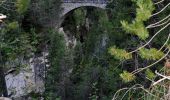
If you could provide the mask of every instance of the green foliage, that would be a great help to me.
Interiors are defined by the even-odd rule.
[[[30,2],[30,0],[17,0],[16,4],[17,10],[18,13],[22,14],[26,12],[29,6]]]
[[[124,83],[121,83],[120,78],[121,77],[125,83],[133,81],[136,77],[132,74],[126,71],[120,74],[122,68],[130,70],[133,70],[132,65],[134,65],[131,53],[130,55],[126,50],[118,48],[128,48],[129,51],[134,48],[139,43],[140,43],[136,36],[143,40],[149,37],[149,31],[145,28],[144,21],[148,20],[151,14],[154,9],[153,4],[151,0],[132,0],[135,2],[134,4],[129,0],[114,0],[108,7],[108,14],[100,9],[94,10],[91,8],[86,9],[85,7],[75,10],[73,17],[70,23],[66,29],[73,29],[70,31],[79,36],[75,36],[79,44],[79,45],[75,51],[77,53],[72,56],[75,57],[74,62],[73,72],[66,77],[70,81],[61,85],[59,82],[63,79],[65,79],[62,75],[68,74],[62,71],[69,68],[61,68],[61,64],[68,64],[67,66],[73,66],[67,62],[72,59],[70,56],[65,55],[72,55],[73,52],[67,52],[64,41],[63,36],[52,29],[45,33],[49,34],[48,44],[50,40],[50,54],[49,58],[50,62],[50,67],[47,72],[46,82],[46,86],[45,95],[47,100],[63,99],[61,95],[65,95],[64,96],[74,100],[85,99],[83,100],[92,99],[97,99],[108,100],[112,99],[113,93]],[[17,0],[16,7],[17,11],[20,15],[16,15],[16,12],[8,13],[9,19],[5,29],[0,30],[1,31],[0,38],[1,39],[0,43],[1,47],[0,48],[7,57],[15,59],[19,55],[28,56],[30,52],[36,52],[35,47],[38,47],[39,43],[37,34],[47,29],[39,26],[47,27],[56,26],[60,12],[60,0]],[[163,53],[151,48],[152,49],[141,49],[139,52],[142,58],[149,60],[156,60],[163,56]],[[76,27],[85,25],[85,21],[87,17],[90,19],[90,27],[88,31],[80,30]],[[128,65],[126,61],[122,63],[122,67],[118,66],[119,62],[114,59],[127,60],[133,63]],[[155,76],[154,75],[151,70],[147,70],[145,74],[151,79]],[[134,16],[133,14],[135,11],[135,4],[136,2],[137,6],[136,13],[137,11],[136,17],[132,23],[127,23],[131,21]],[[115,59],[109,55],[107,50],[112,44],[117,46],[109,49],[110,54],[115,57]],[[26,27],[28,23],[26,21],[26,26],[23,25],[26,20],[31,23],[31,28]],[[81,35],[85,37],[83,42],[79,42],[80,36],[81,31]],[[107,45],[103,46],[102,44],[104,40],[105,35],[108,39],[105,41]],[[21,14],[25,18],[21,20]],[[127,21],[119,22],[123,19]],[[139,63],[144,60],[139,59]],[[62,90],[64,94],[59,94]],[[125,34],[130,32],[132,35]],[[72,88],[67,88],[70,86]],[[27,12],[27,15],[24,13]],[[29,5],[30,7],[28,11]],[[122,25],[123,29],[121,27]]]
[[[12,22],[7,25],[9,26],[7,26],[9,30],[15,30],[19,28],[19,23],[15,21],[16,22]]]
[[[143,23],[144,22],[138,21],[133,21],[132,25],[131,23],[130,25],[129,23],[125,21],[121,21],[122,26],[124,30],[128,33],[130,33],[136,35],[141,39],[144,40],[149,37],[149,33],[147,29],[145,27]]]
[[[138,7],[137,9],[136,7],[137,16],[136,14],[136,19],[134,19],[138,22],[143,21],[147,21],[150,17],[152,13],[155,8],[152,0],[131,0],[135,2]]]
[[[112,31],[110,30],[113,30],[112,24],[109,19],[107,12],[101,9],[96,9],[98,10],[94,10],[95,16],[99,17],[95,19],[91,19],[90,21],[94,21],[94,23],[98,24],[95,26],[99,28],[97,29],[101,29],[99,30],[104,32],[102,33],[108,34]],[[91,15],[92,17],[93,13],[93,11]],[[95,22],[96,21],[98,22]]]
[[[30,57],[29,56],[31,55],[29,55],[32,51],[34,47],[30,44],[30,38],[29,33],[23,31],[19,25],[20,24],[16,21],[15,21],[13,22],[12,22],[6,25],[6,26],[2,31],[1,29],[1,33],[4,33],[1,36],[2,42],[1,40],[2,44],[1,46],[2,48],[2,52],[4,52],[5,58],[9,60],[14,59],[20,56]]]
[[[60,6],[56,5],[57,4],[61,4],[57,2],[60,0],[43,0],[39,1],[35,0],[4,0],[0,6],[0,12],[6,15],[7,15],[7,19],[2,23],[0,23],[0,57],[2,57],[1,61],[0,62],[6,63],[6,62],[14,64],[12,66],[17,67],[16,73],[20,71],[20,67],[24,69],[25,67],[26,66],[20,64],[22,62],[26,60],[26,61],[34,54],[40,53],[44,47],[42,47],[46,42],[43,37],[44,34],[42,34],[46,29],[42,29],[42,27],[36,23],[36,21],[45,17],[49,17],[46,21],[51,24],[51,21],[47,20],[50,19],[53,15],[57,20],[58,18],[57,14],[58,12]],[[39,5],[37,6],[45,12],[37,13],[33,13],[38,11],[34,5]],[[4,69],[4,71],[10,67],[12,67],[7,65],[6,65]],[[50,38],[53,42],[55,37],[53,34],[54,38]],[[40,6],[39,6],[42,2],[44,7]],[[36,52],[38,48],[39,50],[40,48],[40,52]],[[41,16],[42,14],[47,15],[49,16]],[[40,36],[41,34],[41,41],[39,40]],[[56,64],[55,62],[56,65],[57,61],[55,58]],[[60,51],[61,54],[65,51],[61,52]],[[52,75],[55,73],[53,71]],[[18,66],[18,62],[19,64],[19,69]],[[46,1],[45,3],[42,1]],[[37,17],[37,15],[41,15]],[[60,39],[60,38],[61,37],[57,38]],[[54,71],[58,72],[55,70],[54,70]],[[34,3],[37,2],[39,3]],[[58,9],[53,9],[56,8]],[[56,12],[57,12],[57,13],[53,13]]]
[[[61,6],[61,0],[31,0],[31,4],[29,10],[29,12],[31,19],[32,22],[35,27],[39,26],[49,28],[53,28],[57,26],[60,20],[59,19],[60,14],[62,9]]]
[[[139,54],[143,59],[152,60],[157,60],[163,57],[164,55],[164,53],[160,51],[159,51],[155,48],[148,49],[144,48],[142,48],[141,50],[140,48]]]
[[[128,52],[123,49],[119,49],[114,47],[112,47],[109,49],[109,53],[115,57],[116,59],[123,60],[131,59],[132,57],[132,55],[128,53]]]
[[[45,97],[50,100],[55,100],[58,96],[57,92],[58,92],[57,88],[56,87],[58,83],[61,76],[60,77],[61,69],[61,62],[63,61],[65,53],[65,42],[63,37],[64,36],[54,30],[51,30],[47,33],[50,34],[50,49],[49,53],[50,67],[48,70],[46,78],[46,81],[45,85],[46,83]],[[51,85],[52,84],[54,85]]]
[[[87,8],[83,7],[84,8],[80,8],[81,10],[77,9],[72,13],[76,15],[70,15],[70,16],[66,21],[64,24],[66,30],[69,30],[72,34],[71,35],[77,34],[76,35],[77,39],[77,43],[76,47],[73,52],[74,52],[73,58],[74,57],[73,71],[70,76],[71,83],[72,89],[67,90],[69,86],[66,85],[65,91],[66,95],[69,99],[78,100],[85,100],[92,99],[97,100],[95,99],[109,100],[111,99],[113,94],[116,90],[121,82],[119,75],[120,71],[120,68],[115,68],[116,65],[117,67],[118,62],[116,59],[113,63],[113,57],[111,57],[108,53],[107,48],[109,43],[113,43],[113,41],[108,40],[112,37],[117,37],[113,35],[115,34],[111,34],[112,29],[112,24],[109,20],[108,16],[106,12],[100,9],[96,9],[92,7]],[[86,24],[84,23],[85,19],[89,20],[90,26],[88,30],[85,29]],[[84,39],[84,41],[79,41],[79,36],[82,35]],[[84,13],[79,16],[78,16],[75,12]],[[80,20],[76,17],[80,17],[81,21],[77,21],[77,19]],[[76,30],[77,30],[75,33],[72,32]],[[83,12],[78,12],[82,10],[83,10]],[[82,28],[80,28],[76,26],[80,26]],[[103,41],[105,42],[103,46]],[[79,23],[76,22],[81,22]]]
[[[147,78],[150,78],[148,79],[153,80],[154,79],[156,75],[149,69],[148,68],[145,72]]]
[[[92,88],[94,91],[92,95],[91,93],[89,98],[91,99],[89,100],[98,100],[99,97],[97,95],[98,89],[95,87],[97,86],[97,82],[96,82],[92,84]]]
[[[36,52],[37,50],[36,46],[39,45],[40,41],[40,36],[36,33],[36,29],[35,28],[31,28],[30,31],[31,36],[30,37],[30,43],[32,46],[32,48],[31,48],[33,52]]]
[[[126,71],[122,71],[124,72],[120,74],[120,76],[125,83],[133,81],[133,80],[137,77],[133,75],[133,74]]]
[[[74,12],[74,18],[77,26],[78,25],[83,25],[85,23],[86,17],[85,19],[86,15],[86,12],[87,14],[86,10],[85,10],[82,8],[78,9],[77,8]]]
[[[136,35],[141,39],[144,40],[149,37],[149,33],[147,29],[146,29],[144,25],[144,21],[147,21],[150,17],[154,9],[154,5],[152,1],[153,0],[131,0],[135,2],[136,2],[136,3],[138,7],[136,10],[137,14],[135,20],[130,24],[126,21],[121,21],[123,29],[128,33],[130,33]]]
[[[156,27],[155,27],[149,30],[149,28],[144,25],[154,23],[156,19],[156,23],[166,17],[168,15],[164,8],[164,10],[166,14],[164,17],[159,17],[163,15],[161,14],[157,14],[154,18],[152,14],[152,13],[155,9],[155,7],[158,7],[159,11],[163,9],[158,6],[161,5],[166,6],[166,0],[161,3],[155,6],[153,0],[131,0],[136,3],[137,6],[136,11],[136,16],[132,16],[135,17],[131,23],[129,23],[130,21],[129,20],[125,20],[121,21],[122,26],[123,30],[127,33],[130,33],[132,38],[131,39],[133,43],[130,44],[126,43],[124,44],[128,45],[128,50],[131,50],[133,54],[133,62],[132,60],[124,61],[122,65],[123,68],[132,72],[133,70],[133,74],[127,71],[123,71],[123,73],[119,75],[123,80],[124,82],[131,82],[127,84],[125,85],[132,84],[131,80],[132,82],[136,77],[137,81],[134,82],[136,83],[140,83],[136,85],[139,85],[140,89],[136,91],[136,89],[135,85],[134,85],[126,91],[121,94],[119,93],[122,97],[116,99],[121,99],[139,99],[139,97],[135,96],[139,94],[139,93],[134,93],[141,90],[142,88],[143,92],[140,92],[140,98],[141,99],[148,100],[158,100],[162,97],[165,97],[165,92],[168,89],[161,89],[166,85],[164,84],[159,85],[150,87],[152,88],[146,89],[146,88],[151,86],[151,83],[147,83],[149,78],[149,81],[153,81],[156,76],[153,72],[155,70],[161,70],[157,67],[153,66],[156,63],[152,61],[155,60],[158,62],[160,58],[164,57],[165,54],[163,53],[166,49],[164,51],[160,51],[164,49],[163,47],[161,50],[155,49],[161,47],[163,43],[165,43],[168,34],[166,33],[169,29],[166,29],[159,33],[164,33],[162,34],[161,34],[156,37],[152,37],[156,31],[157,33],[157,31],[162,28]],[[145,40],[149,37],[155,38],[153,39],[149,41],[150,43],[145,42]],[[115,57],[119,56],[121,59],[120,54],[116,53],[110,53]],[[139,45],[138,46],[134,46],[135,42],[137,42],[140,41]],[[140,49],[141,44],[146,44],[147,46],[141,47]],[[152,70],[145,66],[154,67]],[[142,73],[143,70],[146,69],[145,73]],[[135,67],[131,67],[131,65],[135,65]],[[161,64],[162,66],[162,62],[160,62],[158,65]],[[139,67],[137,66],[141,66],[144,68]],[[153,17],[150,19],[151,15]],[[138,79],[136,76],[138,76],[139,80]],[[149,49],[147,49],[148,45]],[[157,48],[153,48],[153,46],[155,47]],[[134,75],[135,73],[136,75],[135,77]],[[121,90],[119,91],[123,91],[125,90]],[[142,41],[139,40],[140,38]],[[114,48],[113,51],[115,52]],[[148,91],[147,92],[147,93],[144,92]],[[150,32],[151,34],[148,33]],[[121,50],[124,51],[126,50]],[[141,79],[143,78],[144,80]],[[161,91],[163,90],[164,92]]]

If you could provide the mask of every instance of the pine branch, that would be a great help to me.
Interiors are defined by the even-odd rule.
[[[162,28],[155,34],[154,33],[154,37],[153,35],[152,38],[145,44],[137,48],[137,49],[130,52],[128,53],[130,54],[135,52],[143,48],[149,44],[158,34],[170,25],[170,23],[167,24],[167,25]]]
[[[132,72],[132,74],[136,74],[142,71],[151,67],[155,65],[161,61],[166,57],[168,57],[166,56],[170,53],[170,49],[168,48],[169,49],[167,53],[161,58],[155,62],[143,68],[140,68]]]

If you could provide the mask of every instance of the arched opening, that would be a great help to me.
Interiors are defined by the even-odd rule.
[[[65,40],[66,41],[66,45],[71,52],[69,53],[71,54],[75,52],[78,54],[73,54],[74,58],[72,62],[74,64],[79,66],[83,60],[85,58],[89,59],[94,57],[92,55],[98,56],[103,55],[104,52],[107,51],[106,46],[108,38],[107,34],[105,34],[105,26],[102,25],[104,25],[103,22],[105,22],[105,17],[107,20],[107,14],[105,10],[105,9],[100,8],[92,6],[82,6],[84,7],[79,7],[72,10],[65,15],[62,23],[61,24],[61,28],[59,28],[63,31]],[[104,60],[103,62],[103,66],[104,66],[106,62]],[[73,71],[77,69],[75,68],[73,68]],[[83,57],[85,56],[89,56],[90,57]]]
[[[98,8],[99,7],[86,6],[82,6],[84,7],[79,7],[72,10],[63,17],[65,17],[61,25],[62,28],[59,28],[63,31],[64,35],[64,39],[65,38],[69,53],[66,58],[70,58],[69,62],[65,61],[66,66],[61,68],[65,68],[63,73],[67,73],[67,79],[70,81],[66,81],[65,85],[69,87],[68,88],[64,90],[68,90],[70,91],[64,91],[64,94],[68,95],[63,97],[72,98],[76,100],[82,99],[83,100],[88,100],[89,98],[89,94],[94,92],[90,88],[94,82],[100,81],[100,79],[98,76],[101,70],[98,67],[98,65],[102,66],[103,69],[107,67],[109,63],[105,60],[101,59],[98,59],[102,56],[104,56],[107,51],[106,42],[108,38],[107,34],[105,33],[106,31],[105,27],[103,23],[108,22],[104,20],[107,19],[107,15],[104,9]],[[87,73],[83,71],[89,71],[87,76],[89,80],[85,81],[81,81],[83,80],[84,76],[83,75]],[[85,84],[86,86],[79,90],[79,86],[81,82],[82,82],[83,86]],[[75,91],[80,91],[77,96],[69,93],[75,93]],[[72,88],[70,89],[70,85],[67,84],[71,84]],[[88,67],[91,69],[86,69]],[[73,75],[75,77],[72,79]]]
[[[64,20],[68,15],[71,15],[69,14],[75,11],[75,10],[83,7],[86,8],[90,8],[91,7],[92,8],[104,10],[106,8],[106,4],[102,3],[104,4],[87,3],[83,5],[81,3],[75,4],[71,4],[67,3],[69,4],[63,4],[62,9],[62,13],[61,14],[59,27],[60,27]]]
[[[83,6],[81,7],[75,8],[71,10],[67,13],[61,18],[62,20],[61,19],[60,29],[58,29],[64,33],[64,35],[66,42],[67,46],[71,47],[75,47],[75,46],[77,42],[77,41],[81,43],[82,43],[86,40],[88,33],[91,29],[92,25],[93,27],[94,21],[97,21],[100,15],[98,15],[93,13],[100,12],[104,12],[104,10],[105,9],[94,6]]]

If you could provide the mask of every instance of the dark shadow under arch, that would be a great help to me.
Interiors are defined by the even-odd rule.
[[[85,7],[90,8],[97,9],[106,10],[104,8],[93,6],[80,6],[82,7],[77,7],[73,9],[72,9],[68,12],[62,16],[61,15],[59,27],[61,27],[62,26],[65,19],[77,9]]]

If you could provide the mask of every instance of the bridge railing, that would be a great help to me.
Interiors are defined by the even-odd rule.
[[[63,3],[96,3],[105,4],[110,0],[62,0]]]

